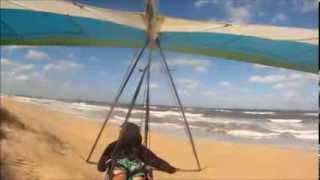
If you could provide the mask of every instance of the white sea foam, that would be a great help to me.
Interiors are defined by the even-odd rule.
[[[299,119],[268,119],[272,122],[277,123],[300,123],[303,121]]]
[[[169,116],[180,116],[181,114],[180,112],[174,111],[168,110],[170,111],[150,111],[150,114],[156,117],[163,118]]]
[[[319,132],[315,130],[302,130],[286,129],[272,129],[272,131],[281,133],[285,133],[300,134],[306,134],[304,135],[311,134],[316,134]]]
[[[280,134],[278,133],[264,133],[255,131],[247,130],[231,130],[226,133],[232,136],[247,138],[258,139],[267,139],[274,138]]]
[[[71,108],[81,110],[96,111],[107,110],[110,108],[107,106],[102,106],[94,105],[90,105],[82,102],[80,103],[72,103],[70,104]]]
[[[302,139],[317,140],[318,138],[318,131],[316,130],[302,130],[286,129],[272,129],[273,132],[282,133],[289,133],[293,135],[293,136],[297,138]]]
[[[158,126],[159,127],[168,126],[173,127],[177,129],[181,129],[185,127],[182,126],[174,123],[149,123],[153,126]]]
[[[15,96],[14,95],[13,100],[20,102],[32,102],[31,99],[32,98],[25,97]]]
[[[219,109],[215,110],[217,112],[228,112],[226,113],[233,112],[231,110]]]
[[[318,134],[300,134],[298,135],[294,135],[295,137],[299,139],[312,140],[318,140],[319,136],[318,138]]]
[[[263,115],[272,115],[276,113],[274,112],[265,112],[251,111],[246,111],[242,113],[247,114]]]
[[[128,108],[115,108],[115,110],[113,111],[117,112],[118,111],[126,113],[128,112]],[[133,108],[132,113],[145,113],[145,111],[144,110],[140,110],[134,109]]]
[[[316,116],[316,117],[320,115],[317,113],[304,113],[304,115],[309,116]]]
[[[47,104],[57,103],[59,101],[51,99],[46,99],[34,98],[28,97],[14,96],[12,99],[19,102],[25,102],[29,103],[38,104],[42,105]]]

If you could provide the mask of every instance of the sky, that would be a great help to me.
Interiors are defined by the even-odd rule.
[[[241,62],[195,55],[166,52],[168,61],[183,103],[188,106],[194,106],[224,108],[277,109],[288,109],[311,110],[318,109],[318,76],[313,74]],[[123,76],[133,56],[137,53],[137,49],[115,48],[81,47],[56,47],[44,46],[40,47],[22,46],[1,46],[1,92],[7,94],[21,94],[54,98],[65,98],[102,101],[112,101],[119,86]],[[309,28],[313,29],[318,28],[318,16],[317,1],[300,0],[276,1],[248,0],[234,1],[226,0],[222,1],[214,0],[161,0],[159,6],[161,14],[192,19],[228,21],[234,23],[271,24],[281,26],[288,26]],[[168,81],[160,63],[159,53],[155,52],[153,61],[151,80],[151,103],[158,104],[175,105],[169,86]],[[78,0],[82,2],[97,6],[122,10],[143,11],[143,0],[126,0],[90,1]],[[131,99],[136,84],[141,72],[136,71],[123,96],[121,102],[127,102]],[[146,60],[145,56],[138,68],[142,68]],[[139,102],[143,99],[141,94]]]

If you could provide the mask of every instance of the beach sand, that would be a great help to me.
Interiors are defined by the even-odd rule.
[[[5,120],[1,119],[2,124],[1,129],[1,176],[9,179],[103,179],[104,174],[97,171],[95,165],[87,164],[85,160],[100,127],[102,124],[94,120],[84,119],[67,114],[51,111],[42,106],[28,103],[16,102],[7,98],[1,98],[1,107],[5,109],[16,116]],[[287,149],[274,147],[270,145],[252,144],[244,144],[228,142],[219,142],[207,139],[195,139],[197,149],[201,163],[205,169],[200,172],[178,172],[172,175],[156,171],[154,173],[155,179],[205,179],[228,180],[235,179],[250,180],[271,180],[275,179],[280,180],[298,180],[318,179],[318,157],[317,152],[313,152],[294,149]],[[153,132],[151,135],[151,149],[161,157],[177,167],[190,169],[196,167],[188,139]],[[92,159],[96,162],[106,145],[117,137],[117,128],[109,125],[106,129]]]

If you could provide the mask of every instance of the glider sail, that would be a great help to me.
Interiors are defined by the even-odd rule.
[[[157,16],[153,34],[157,33],[163,49],[166,50],[210,56],[285,68],[314,73],[318,73],[318,29],[309,29],[260,25],[240,25],[217,22],[206,22],[187,20],[162,16]],[[147,24],[143,13],[136,13],[112,10],[74,3],[69,1],[59,0],[1,0],[1,45],[74,45],[78,46],[85,45],[138,48],[143,47],[147,38],[146,34]]]
[[[140,47],[144,45],[145,41],[144,23],[141,14],[130,13],[104,9],[90,6],[85,6],[62,0],[40,0],[14,1],[0,0],[1,14],[1,45],[8,45],[12,44],[19,45],[91,45],[104,46],[127,47]]]

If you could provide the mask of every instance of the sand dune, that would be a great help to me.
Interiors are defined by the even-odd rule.
[[[67,114],[61,113],[53,112],[41,106],[25,103],[12,101],[8,98],[3,98],[1,108],[0,115],[2,124],[0,133],[2,149],[1,153],[1,177],[7,179],[103,179],[103,174],[98,172],[94,165],[88,164],[84,161],[88,153],[98,130],[101,124],[97,123],[96,121],[77,118]],[[251,179],[263,179],[268,180],[277,179],[300,180],[317,179],[318,175],[318,158],[316,152],[308,152],[300,150],[282,149],[265,145],[257,145],[239,144],[227,142],[219,142],[203,139],[197,139],[196,142],[201,162],[205,169],[199,173],[194,173],[181,172],[171,175],[155,171],[155,179],[240,179],[244,180]],[[152,140],[151,147],[157,154],[170,162],[174,165],[181,168],[193,168],[195,165],[187,139],[180,138],[158,133],[151,133]],[[114,139],[117,135],[117,127],[108,126],[96,151],[92,159],[96,161],[107,143]]]

